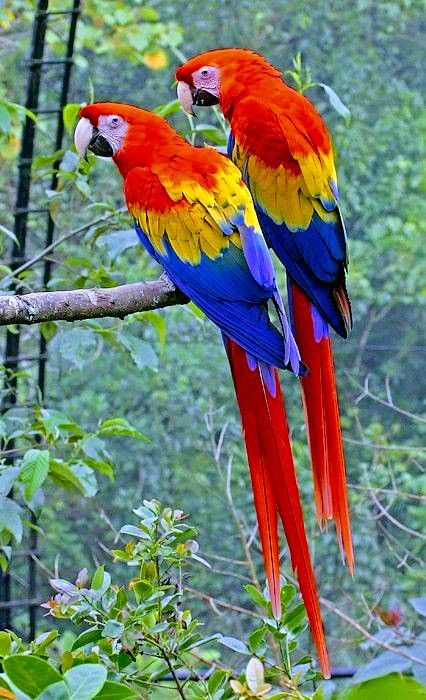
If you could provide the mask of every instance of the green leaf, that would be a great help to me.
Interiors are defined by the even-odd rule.
[[[226,146],[227,140],[225,133],[220,129],[210,124],[197,124],[194,130],[195,133],[202,134],[205,138],[207,140],[219,146]]]
[[[110,463],[103,460],[97,460],[88,457],[84,459],[84,464],[91,468],[108,477],[112,482],[114,479],[114,471],[113,467]]]
[[[82,461],[77,462],[70,465],[71,471],[76,475],[84,489],[84,495],[87,497],[92,497],[96,495],[98,487],[96,476],[92,468],[89,467],[86,463]]]
[[[39,326],[40,331],[47,342],[53,339],[58,331],[59,327],[57,323],[53,321],[45,321],[47,322],[42,322]]]
[[[57,484],[70,491],[75,490],[85,495],[86,491],[84,485],[79,478],[69,466],[64,462],[57,460],[50,460],[49,473],[51,479]]]
[[[280,595],[283,608],[287,608],[293,600],[297,592],[295,587],[291,584],[286,584],[281,587]]]
[[[249,647],[252,652],[256,652],[256,651],[262,643],[267,632],[267,628],[263,627],[254,631],[249,635],[248,639]]]
[[[352,116],[350,111],[331,87],[323,83],[318,83],[318,85],[322,87],[326,94],[329,100],[331,106],[348,122]]]
[[[9,633],[5,631],[0,631],[0,657],[3,657],[8,655],[10,651],[11,647],[11,638]]]
[[[342,694],[342,700],[377,700],[381,699],[392,700],[418,700],[426,698],[426,689],[416,681],[406,676],[395,674],[392,674],[379,678],[372,679],[352,687]]]
[[[64,675],[64,679],[70,692],[71,700],[91,700],[97,695],[104,685],[107,677],[107,671],[105,667],[99,664],[90,664],[83,664],[70,668]]]
[[[21,515],[22,510],[18,504],[11,499],[0,496],[0,530],[7,530],[14,538],[17,544],[21,543],[23,530]]]
[[[3,662],[3,667],[6,674],[14,685],[32,698],[36,697],[48,686],[62,680],[61,675],[48,663],[39,657],[19,654],[6,658]]]
[[[71,652],[93,642],[95,642],[102,638],[102,630],[98,629],[90,629],[83,632],[76,638],[71,647]]]
[[[85,434],[81,427],[74,421],[62,412],[54,409],[47,409],[43,408],[40,412],[40,419],[45,430],[48,436],[55,438],[55,439],[59,437],[62,431],[74,437],[83,437]]]
[[[163,351],[165,344],[167,329],[167,325],[165,317],[161,314],[155,311],[148,311],[137,315],[138,320],[145,323],[147,322],[151,323],[157,333],[160,345],[161,352]]]
[[[120,622],[116,620],[109,620],[106,624],[102,632],[102,637],[112,638],[113,639],[117,639],[123,634],[124,630],[124,625]]]
[[[34,640],[35,649],[38,654],[43,653],[50,644],[57,638],[59,634],[58,630],[55,629],[41,634]]]
[[[106,246],[108,258],[113,261],[122,253],[129,248],[134,247],[140,244],[135,230],[133,229],[128,229],[110,232],[97,238],[97,245]]]
[[[102,583],[103,585],[105,571],[104,569],[104,565],[101,565],[95,572],[93,576],[91,584],[91,588],[96,590],[102,588]]]
[[[145,442],[149,442],[148,438],[130,425],[130,424],[125,418],[113,418],[104,421],[99,425],[98,434],[103,435],[118,435],[130,437]]]
[[[40,155],[34,158],[32,162],[32,166],[33,170],[45,169],[54,164],[62,156],[63,152],[62,150],[58,150],[48,155]],[[51,191],[55,193],[51,196],[55,196],[56,191]]]
[[[224,636],[219,638],[218,637],[218,642],[231,649],[239,653],[244,654],[250,654],[248,647],[241,641],[235,638],[231,637]]]
[[[290,630],[295,629],[299,624],[305,620],[306,616],[306,612],[305,607],[303,603],[299,603],[284,616],[283,624]]]
[[[142,529],[132,525],[124,525],[120,530],[120,534],[127,534],[131,536],[136,537],[140,539],[149,540],[150,536]]]
[[[95,697],[104,700],[130,700],[134,698],[138,697],[138,695],[134,690],[127,686],[123,684],[111,681],[106,681],[104,685],[101,690]]]
[[[0,496],[7,496],[9,493],[20,471],[20,467],[6,467],[0,471]]]
[[[212,696],[220,687],[228,676],[228,672],[224,670],[218,670],[214,671],[208,680],[208,690]]]
[[[137,336],[121,333],[118,337],[121,343],[129,352],[131,358],[139,370],[146,368],[156,369],[158,364],[158,358],[152,346],[148,343]]]
[[[156,624],[151,628],[150,629],[150,633],[154,634],[158,634],[168,629],[170,625],[168,622],[161,622]]]
[[[68,133],[72,135],[73,134],[74,126],[78,116],[80,109],[80,105],[76,103],[68,103],[63,109],[63,115],[62,113],[64,125]]]
[[[20,477],[25,486],[24,493],[25,498],[28,502],[44,482],[49,472],[49,450],[30,449],[24,455],[21,468]]]
[[[166,104],[157,106],[153,111],[157,114],[165,118],[180,111],[180,104],[178,99],[170,101]]]
[[[149,598],[153,592],[153,587],[148,581],[140,580],[133,584],[132,589],[135,595],[137,602],[139,603],[143,600]]]
[[[61,681],[49,685],[45,689],[41,694],[37,696],[36,700],[70,700],[70,695],[69,691],[65,682],[61,680]]]
[[[260,591],[252,584],[247,584],[244,588],[246,592],[254,603],[266,609],[268,602]]]

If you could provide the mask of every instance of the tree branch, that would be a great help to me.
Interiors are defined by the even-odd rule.
[[[64,320],[70,322],[91,318],[114,317],[122,318],[129,314],[151,310],[188,302],[187,297],[178,290],[171,290],[170,285],[163,277],[158,280],[124,285],[112,288],[79,289],[68,291],[39,292],[22,295],[0,295],[0,325],[21,324],[29,325],[43,322]]]

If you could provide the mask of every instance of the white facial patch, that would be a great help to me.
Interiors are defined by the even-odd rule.
[[[101,115],[98,120],[98,126],[99,132],[109,143],[113,151],[114,155],[122,148],[124,140],[128,127],[128,123],[121,117],[117,115]]]
[[[220,87],[220,73],[219,68],[212,66],[204,66],[192,74],[194,86],[198,89],[205,90],[218,97],[219,97]]]

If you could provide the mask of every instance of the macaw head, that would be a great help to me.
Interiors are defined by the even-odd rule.
[[[194,114],[192,105],[208,106],[220,104],[225,113],[230,109],[234,99],[244,95],[248,88],[267,75],[281,75],[265,58],[250,50],[237,48],[227,48],[204,52],[190,59],[176,70],[176,78],[178,82],[177,93],[180,104],[187,113]]]
[[[100,157],[113,159],[124,177],[131,167],[143,166],[149,156],[160,143],[175,133],[163,118],[139,107],[121,103],[108,102],[85,105],[80,111],[80,119],[75,130],[74,141],[78,153],[85,159],[87,150]]]

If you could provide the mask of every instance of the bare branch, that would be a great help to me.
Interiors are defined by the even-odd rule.
[[[426,535],[422,533],[409,528],[392,516],[389,512],[377,498],[372,488],[370,493],[373,500],[380,513],[379,517],[384,517],[397,527],[402,530],[414,537],[417,537],[421,539],[426,539]]]
[[[39,292],[22,295],[0,295],[0,325],[21,324],[29,325],[49,321],[64,320],[70,322],[80,320],[107,317],[117,317],[122,318],[133,313],[151,310],[173,305],[187,303],[188,299],[178,290],[173,290],[164,278],[153,281],[124,285],[113,288],[80,289],[68,291]]]
[[[412,413],[400,407],[396,406],[393,402],[390,391],[390,385],[388,379],[386,382],[386,388],[387,400],[385,400],[370,391],[369,385],[370,375],[366,375],[363,389],[360,395],[355,399],[355,403],[360,403],[363,399],[367,397],[379,404],[389,408],[413,420],[421,422],[426,422],[426,418]]]
[[[355,620],[341,610],[332,602],[320,596],[320,600],[323,605],[342,619],[360,632],[363,636],[379,646],[398,655],[408,659],[412,662],[426,666],[426,662],[424,658],[420,658],[411,654],[404,649],[394,646],[383,641],[379,638],[373,635]]]

